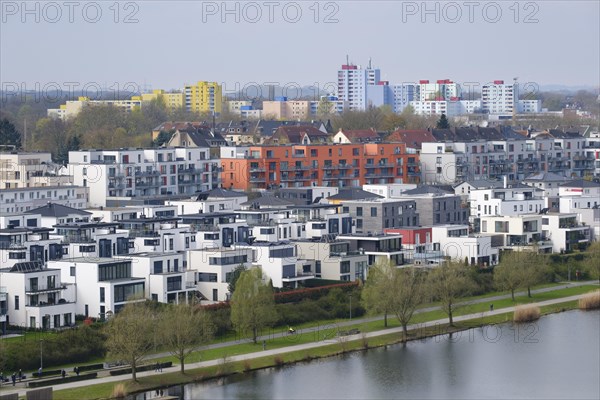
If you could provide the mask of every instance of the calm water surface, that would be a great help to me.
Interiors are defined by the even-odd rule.
[[[186,399],[457,399],[600,399],[600,311],[587,312],[572,311],[544,317],[535,323],[517,326],[510,324],[474,329],[452,337],[444,336],[369,351],[276,369],[272,369],[205,384],[195,384],[169,389],[169,394],[179,395]]]

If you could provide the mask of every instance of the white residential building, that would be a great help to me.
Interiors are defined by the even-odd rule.
[[[80,257],[48,262],[49,268],[60,268],[62,281],[76,286],[76,313],[83,315],[102,319],[111,314],[119,311],[126,303],[143,299],[145,295],[146,281],[144,277],[133,277],[131,259],[98,258],[90,257]]]
[[[318,278],[322,279],[346,281],[364,280],[366,276],[368,264],[368,255],[362,253],[357,251],[350,251],[350,242],[341,240],[329,241],[303,240],[294,241],[298,250],[298,256],[303,259],[314,260],[315,264],[314,275]]]
[[[199,193],[190,199],[182,200],[167,200],[164,204],[175,206],[179,215],[201,213],[230,212],[241,208],[241,204],[249,200],[246,193],[233,191],[220,188],[216,188],[208,191]]]
[[[488,234],[492,235],[492,246],[512,250],[533,250],[537,247],[538,252],[549,252],[552,248],[552,244],[543,236],[542,227],[542,215],[538,214],[527,214],[525,215],[501,216],[486,216],[481,218],[481,234]]]
[[[471,209],[470,216],[473,218],[481,218],[487,216],[511,216],[532,213],[539,213],[545,206],[545,202],[542,189],[516,183],[518,184],[507,184],[503,187],[495,188],[470,190],[469,201]]]
[[[66,171],[61,168],[61,166],[53,164],[50,152],[15,152],[10,153],[4,152],[0,152],[0,189],[9,189],[50,186],[72,185],[74,177],[66,175]]]
[[[589,225],[581,224],[578,220],[578,215],[575,213],[566,214],[556,213],[549,213],[542,216],[542,222],[543,236],[552,242],[552,251],[556,253],[578,249],[580,245],[589,243],[591,239],[591,229]]]
[[[165,303],[191,303],[200,299],[196,297],[197,291],[192,272],[191,275],[184,267],[187,255],[186,252],[172,252],[168,253],[152,252],[145,252],[143,253],[134,253],[129,255],[132,267],[132,275],[138,277],[142,277],[146,279],[145,297],[150,300]]]
[[[512,115],[514,110],[516,111],[518,96],[516,83],[512,84],[505,84],[503,80],[497,80],[482,86],[482,106],[483,110],[490,114],[495,114]]]
[[[214,248],[205,248],[193,250],[187,253],[189,270],[194,274],[194,280],[197,284],[197,290],[201,293],[203,297],[211,301],[225,301],[230,299],[229,286],[233,271],[241,265],[248,268],[252,265],[253,255],[252,249],[248,248],[228,248],[216,247]]]
[[[438,250],[442,251],[445,256],[450,258],[455,261],[460,262],[468,261],[470,265],[490,266],[497,265],[499,258],[498,253],[498,249],[492,245],[492,237],[488,235],[473,234],[469,234],[469,229],[467,225],[436,225],[431,227],[432,231],[432,237],[431,239],[435,246],[439,246]]]
[[[45,268],[43,262],[20,262],[9,268],[0,268],[0,277],[5,293],[5,320],[6,324],[21,326],[25,328],[50,329],[73,325],[75,323],[76,305],[75,286],[64,284],[61,278],[61,271],[54,268]]]
[[[0,191],[0,215],[7,213],[22,213],[44,205],[49,202],[75,208],[82,209],[88,207],[88,202],[89,188],[69,185],[62,186],[52,186],[28,187],[9,189],[2,188]]]
[[[213,189],[212,170],[219,167],[219,161],[210,159],[210,148],[196,147],[182,148],[125,149],[119,150],[85,150],[69,152],[69,168],[73,175],[74,183],[80,186],[89,187],[89,202],[92,207],[107,206],[120,206],[120,202],[135,199],[144,199],[178,195],[190,196],[198,192]]]

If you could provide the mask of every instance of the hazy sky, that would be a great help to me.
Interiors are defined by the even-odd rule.
[[[157,88],[180,88],[183,84],[201,80],[226,82],[225,92],[256,82],[298,83],[304,86],[316,82],[321,86],[336,80],[336,71],[349,54],[352,63],[367,65],[369,56],[382,71],[382,78],[393,83],[450,78],[457,82],[481,82],[518,77],[520,82],[599,86],[600,18],[599,1],[539,1],[535,2],[487,1],[428,2],[424,11],[422,2],[390,1],[341,1],[316,3],[312,1],[228,2],[226,14],[222,2],[176,1],[114,1],[74,1],[72,6],[64,3],[28,2],[29,15],[19,1],[1,1],[2,20],[0,31],[0,79],[3,85],[12,82],[24,82],[28,90],[55,82],[65,89],[72,83],[120,87],[131,81]]]

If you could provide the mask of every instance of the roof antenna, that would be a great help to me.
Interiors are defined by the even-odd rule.
[[[370,56],[369,61],[368,69],[372,69],[371,64],[371,58]]]
[[[346,62],[347,60],[346,65],[350,65],[349,60],[349,55],[346,55]]]

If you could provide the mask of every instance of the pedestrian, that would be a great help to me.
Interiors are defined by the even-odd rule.
[[[63,379],[64,379],[66,375],[66,372],[63,368],[61,371],[61,375]]]
[[[16,384],[16,373],[15,371],[12,375],[12,383],[14,387]]]
[[[74,373],[75,372],[78,377],[80,372],[79,370],[79,367],[76,366],[74,369]]]
[[[159,372],[162,372],[162,363],[160,363],[158,364]]]
[[[263,351],[266,350],[266,340],[263,340]]]
[[[19,382],[23,381],[22,380],[22,375],[23,377],[22,370],[23,369],[19,369],[19,374],[18,372]]]
[[[42,376],[42,368],[41,366],[38,370],[38,378],[41,378]]]
[[[491,304],[490,305],[490,311],[493,311],[494,307],[493,303]]]

